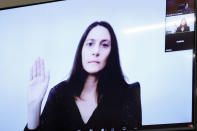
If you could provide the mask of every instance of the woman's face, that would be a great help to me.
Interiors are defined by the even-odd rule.
[[[189,6],[187,2],[185,5],[185,9],[187,9]]]
[[[90,74],[95,74],[101,71],[105,66],[107,62],[107,59],[110,53],[111,49],[111,37],[109,32],[108,29],[102,26],[97,26],[93,28],[92,28],[88,34],[85,41],[83,46],[82,49],[82,63],[84,70]]]
[[[184,19],[181,20],[181,25],[185,26],[184,25],[186,24],[186,20]]]

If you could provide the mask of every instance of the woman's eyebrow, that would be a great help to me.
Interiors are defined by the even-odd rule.
[[[100,42],[110,42],[110,40],[106,39],[104,39]]]
[[[93,39],[88,39],[85,41],[96,41]]]

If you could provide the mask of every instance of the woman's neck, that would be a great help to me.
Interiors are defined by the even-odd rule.
[[[88,100],[93,99],[97,101],[97,95],[98,97],[97,89],[98,77],[97,77],[94,75],[88,75],[86,80],[84,84],[84,87],[81,93],[80,98],[83,100]]]

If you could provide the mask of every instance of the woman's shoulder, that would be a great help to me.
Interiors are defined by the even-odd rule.
[[[128,84],[127,92],[128,91],[130,93],[139,94],[140,92],[140,83],[138,82],[133,82],[135,83]]]
[[[135,82],[127,85],[129,85],[129,88],[140,88],[140,83],[139,82]]]
[[[128,84],[128,88],[126,88],[126,93],[129,98],[131,98],[131,97],[136,99],[140,99],[141,90],[140,92],[141,88],[140,90],[140,83],[138,82],[133,82],[135,83]]]
[[[67,81],[62,81],[56,85],[52,88],[51,87],[51,91],[50,92],[57,95],[57,94],[60,95],[61,95],[61,94],[65,96],[65,95],[69,95],[71,91],[70,92],[70,88],[69,85]]]
[[[65,80],[60,82],[53,87],[56,89],[60,89],[68,87],[68,82]]]

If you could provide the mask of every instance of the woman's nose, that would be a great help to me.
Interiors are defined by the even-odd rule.
[[[99,47],[98,46],[94,46],[92,53],[94,55],[98,57],[99,55]]]

